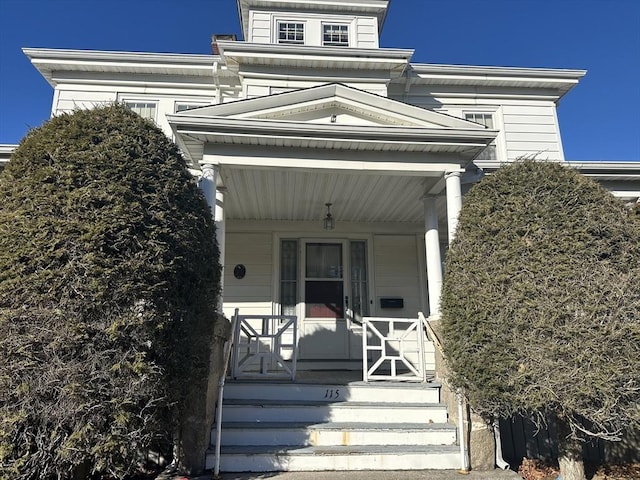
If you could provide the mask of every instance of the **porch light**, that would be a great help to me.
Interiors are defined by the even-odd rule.
[[[323,224],[325,230],[333,230],[335,227],[335,223],[330,210],[332,203],[326,203],[327,211]]]

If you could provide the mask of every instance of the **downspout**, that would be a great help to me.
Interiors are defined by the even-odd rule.
[[[222,94],[220,86],[219,75],[219,63],[216,59],[213,64],[213,74],[214,84],[216,88],[216,103],[221,105],[222,101],[222,97],[221,99]]]
[[[461,466],[459,473],[464,474],[469,474],[469,469],[467,445],[465,438],[464,427],[465,423],[464,419],[463,396],[461,392],[461,389],[457,389],[456,394],[457,401],[458,405],[458,433],[460,446]]]

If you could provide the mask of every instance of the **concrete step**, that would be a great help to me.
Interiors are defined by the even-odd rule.
[[[356,402],[349,401],[337,402],[318,402],[289,400],[285,401],[271,400],[227,400],[224,404],[222,415],[223,423],[230,422],[304,422],[308,423],[341,422],[410,423],[447,423],[447,411],[446,406],[441,404]]]
[[[318,424],[273,422],[234,422],[223,424],[221,445],[226,446],[246,446],[275,445],[290,446],[373,445],[453,445],[457,439],[455,425],[443,423],[418,424],[414,423],[341,423],[332,422]],[[211,444],[215,444],[215,428],[212,433]]]
[[[230,472],[314,471],[385,470],[456,469],[460,464],[459,449],[455,446],[421,446],[409,445],[394,447],[383,445],[365,446],[312,446],[295,448],[283,446],[267,447],[222,447],[221,464],[221,471]],[[213,450],[207,454],[206,465],[207,470],[213,468],[215,460]]]
[[[351,382],[347,385],[328,383],[282,383],[228,382],[224,388],[224,395],[225,401],[236,399],[253,399],[258,398],[268,400],[300,400],[333,402],[350,401],[360,402],[365,401],[404,403],[439,403],[440,383],[413,383],[399,382],[377,383]]]

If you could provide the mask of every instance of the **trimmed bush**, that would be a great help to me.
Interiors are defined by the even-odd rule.
[[[142,451],[161,445],[170,445],[174,434],[179,431],[192,399],[206,393],[220,274],[219,255],[210,211],[174,144],[157,127],[118,104],[58,116],[26,135],[0,176],[0,477],[24,480],[82,477],[85,473],[110,473],[119,478],[137,469]]]
[[[525,160],[502,168],[473,187],[465,198],[456,237],[447,257],[442,300],[444,346],[455,386],[463,388],[471,406],[487,418],[523,414],[542,424],[549,414],[557,417],[561,434],[561,455],[568,455],[562,444],[565,438],[583,439],[593,437],[617,440],[625,428],[637,428],[640,421],[638,398],[640,391],[640,221],[623,204],[591,180],[560,164]]]

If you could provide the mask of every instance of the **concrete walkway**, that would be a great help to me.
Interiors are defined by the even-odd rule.
[[[220,480],[468,480],[521,480],[522,478],[516,472],[499,470],[487,471],[474,471],[467,474],[462,474],[454,470],[424,470],[420,471],[360,471],[338,472],[276,472],[254,473],[226,473],[221,475]],[[173,476],[170,480],[212,480],[212,474],[202,476],[192,477]]]

